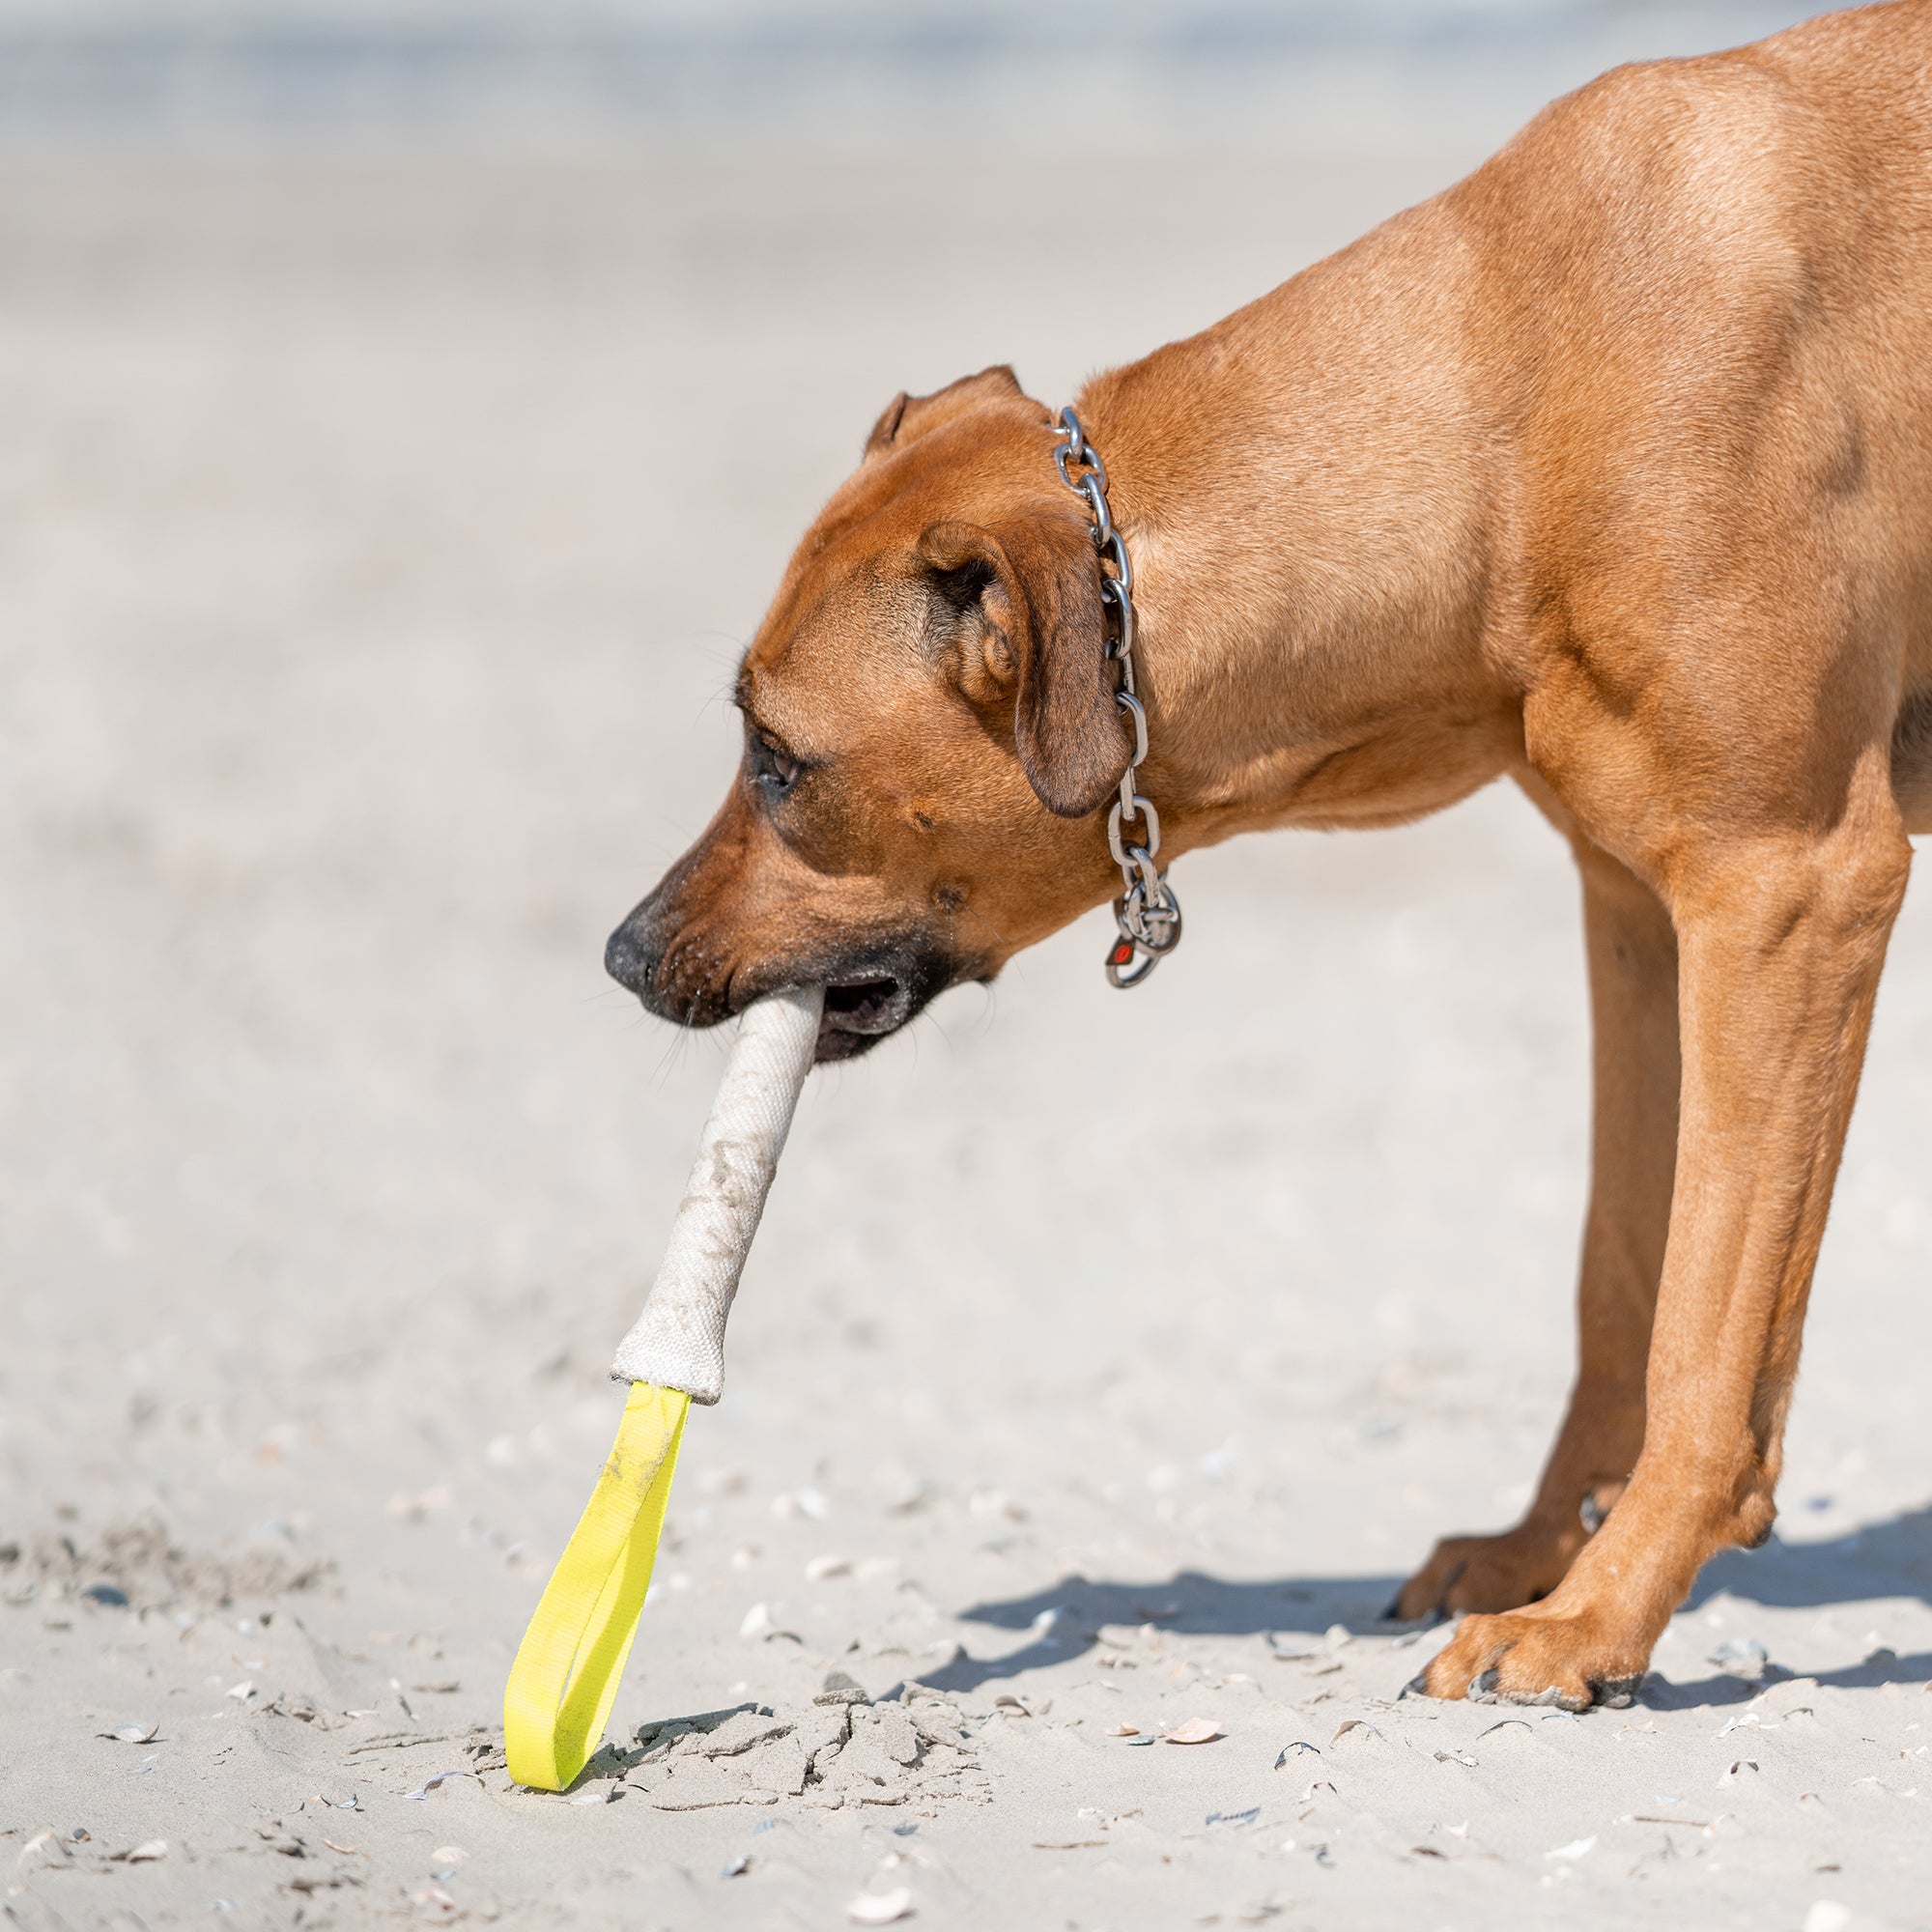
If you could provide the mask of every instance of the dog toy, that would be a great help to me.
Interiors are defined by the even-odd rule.
[[[518,1783],[549,1790],[566,1789],[601,1743],[647,1591],[689,1404],[716,1405],[724,1387],[724,1341],[728,1314],[816,1043],[824,989],[784,989],[755,1002],[743,1016],[663,1261],[639,1319],[618,1348],[611,1376],[632,1384],[613,1448],[523,1638],[506,1686],[504,1713],[508,1770]]]

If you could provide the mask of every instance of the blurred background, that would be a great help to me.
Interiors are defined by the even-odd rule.
[[[624,0],[537,8],[431,0],[301,6],[173,0],[12,0],[3,8],[6,114],[17,127],[83,127],[110,137],[359,134],[406,140],[459,134],[497,141],[696,138],[731,146],[809,143],[871,153],[882,143],[1040,149],[1247,143],[1352,152],[1496,139],[1548,98],[1623,60],[1697,52],[1759,37],[1805,16],[1805,9],[1742,0],[1360,0],[1343,6],[1296,0]],[[1105,96],[1104,126],[1082,108]]]
[[[185,4],[185,0],[0,3],[0,1527],[88,1535],[154,1512],[189,1545],[253,1537],[334,1567],[342,1627],[413,1615],[492,1661],[465,1675],[477,1722],[612,1426],[604,1366],[649,1279],[717,1069],[719,1041],[672,1036],[602,980],[604,936],[709,817],[738,755],[729,674],[795,540],[889,397],[1007,359],[1040,398],[1206,324],[1470,168],[1546,100],[1623,59],[1716,48],[1789,24],[1801,6],[1549,0],[1041,4]],[[726,1403],[693,1428],[688,1493],[729,1469],[771,1543],[767,1499],[810,1483],[848,1541],[913,1550],[946,1616],[1089,1576],[1335,1577],[1335,1614],[1368,1614],[1441,1531],[1504,1523],[1521,1507],[1563,1398],[1587,1149],[1586,1035],[1574,882],[1558,843],[1515,796],[1496,791],[1404,834],[1251,840],[1182,862],[1189,945],[1129,1002],[1103,986],[1104,912],[810,1091],[737,1313]],[[1847,1537],[1921,1500],[1932,1423],[1875,1335],[1923,1335],[1932,1189],[1922,1156],[1932,1039],[1932,930],[1916,892],[1899,936],[1818,1293],[1786,1484],[1789,1533]],[[812,1605],[712,1562],[739,1537],[724,1500],[688,1537],[653,1667],[696,1672],[753,1589],[810,1633]]]
[[[710,816],[739,753],[727,682],[788,552],[891,395],[1009,360],[1037,397],[1203,326],[1470,169],[1544,102],[1617,62],[1737,43],[1798,19],[1800,6],[1551,0],[1204,0],[331,4],[0,0],[0,1532],[104,1550],[117,1525],[154,1521],[189,1552],[246,1545],[331,1586],[300,1615],[348,1645],[376,1628],[440,1633],[455,1720],[493,1725],[503,1665],[613,1428],[606,1362],[652,1277],[722,1045],[651,1023],[600,974],[604,937]],[[1180,1630],[1373,1615],[1439,1533],[1515,1518],[1564,1400],[1588,1136],[1583,976],[1568,856],[1516,794],[1495,790],[1405,834],[1251,839],[1181,862],[1189,945],[1130,1001],[1106,990],[1102,911],[857,1065],[812,1080],[737,1312],[727,1401],[692,1427],[659,1597],[619,1721],[744,1693],[738,1622],[754,1597],[810,1644],[1009,1644],[1063,1581],[1206,1577]],[[1932,925],[1916,892],[1898,935],[1820,1283],[1791,1442],[1784,1534],[1825,1542],[1833,1577],[1876,1550],[1866,1597],[1912,1588],[1932,1421],[1901,1362],[1923,1358],[1932,1201],[1922,1151],[1932,1044]],[[93,1637],[0,1612],[50,1738],[70,1719]],[[826,1545],[919,1581],[807,1588],[802,1564]],[[1248,1612],[1212,1578],[1295,1587]]]

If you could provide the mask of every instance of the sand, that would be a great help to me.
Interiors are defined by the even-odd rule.
[[[950,994],[908,1037],[810,1085],[736,1312],[726,1400],[692,1419],[653,1594],[605,1752],[566,1797],[508,1786],[497,1703],[511,1653],[616,1424],[606,1364],[648,1283],[720,1062],[715,1039],[678,1039],[601,980],[602,937],[709,814],[734,757],[723,686],[791,541],[890,394],[1009,357],[1038,394],[1212,317],[1453,174],[1469,156],[1122,162],[1136,225],[1129,276],[1108,282],[1109,238],[1040,192],[1047,163],[622,153],[175,156],[16,148],[0,172],[0,1910],[19,1928],[472,1922],[539,1927],[1106,1927],[1932,1926],[1932,1407],[1927,1406],[1932,908],[1915,893],[1897,939],[1815,1303],[1776,1543],[1714,1563],[1666,1634],[1637,1707],[1580,1718],[1402,1697],[1442,1634],[1396,1631],[1378,1613],[1435,1535],[1513,1518],[1561,1406],[1586,1150],[1586,1047],[1575,889],[1554,838],[1500,790],[1406,834],[1252,841],[1183,862],[1188,945],[1131,999],[1102,983],[1103,916],[1018,961],[993,994]]]

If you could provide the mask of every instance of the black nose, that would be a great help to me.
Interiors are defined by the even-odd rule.
[[[605,961],[606,972],[623,987],[640,998],[646,997],[658,961],[658,954],[639,929],[639,919],[635,914],[612,933],[607,944]]]

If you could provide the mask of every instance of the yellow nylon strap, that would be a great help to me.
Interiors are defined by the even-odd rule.
[[[600,1746],[633,1639],[652,1571],[689,1402],[687,1394],[638,1381],[631,1389],[611,1455],[526,1629],[506,1685],[504,1714],[508,1773],[520,1784],[550,1790],[566,1789]]]

